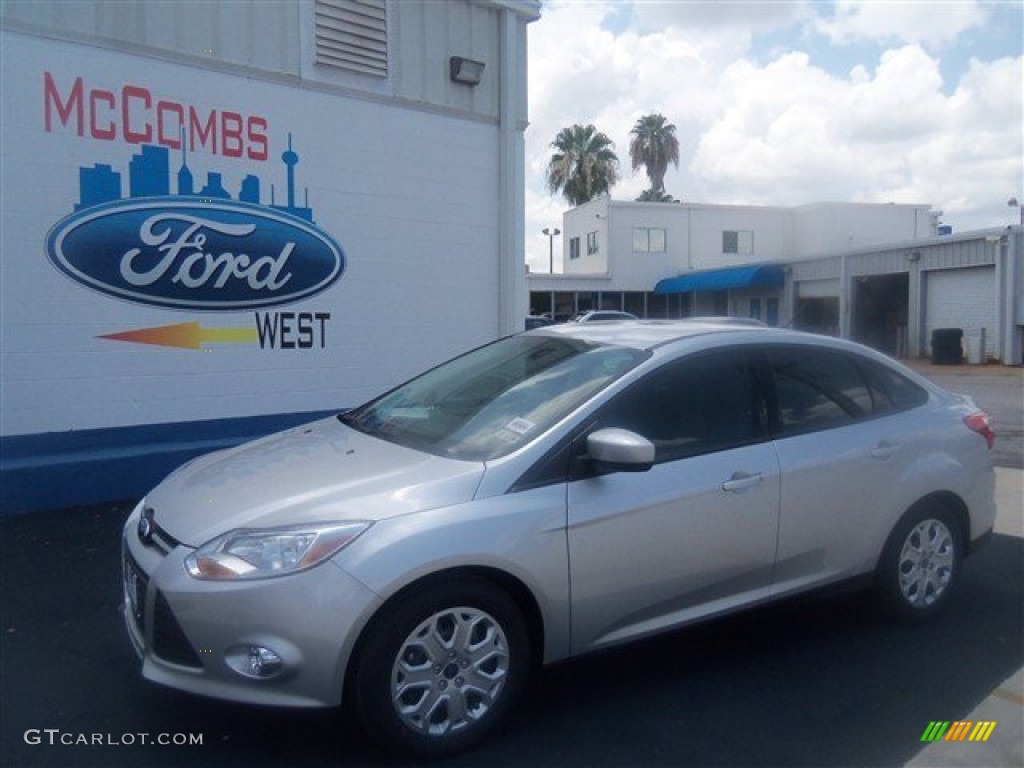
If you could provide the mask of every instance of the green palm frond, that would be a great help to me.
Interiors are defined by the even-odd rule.
[[[664,177],[670,163],[679,168],[679,143],[677,138],[675,125],[667,123],[667,119],[663,115],[654,113],[638,119],[631,131],[632,138],[629,149],[633,172],[643,166],[651,183],[651,191],[664,191]]]
[[[600,132],[591,123],[585,126],[577,124],[561,130],[551,145],[555,150],[550,159],[547,170],[547,187],[552,194],[561,193],[572,206],[578,206],[608,192],[619,179],[619,161],[614,151],[614,144],[605,134]]]

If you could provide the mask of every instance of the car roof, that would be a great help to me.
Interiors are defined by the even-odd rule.
[[[839,338],[746,322],[741,318],[710,317],[675,320],[635,320],[601,323],[572,323],[548,326],[527,332],[530,335],[545,335],[579,339],[599,344],[608,344],[648,351],[697,339],[707,340],[716,336],[734,343],[797,344],[839,350],[869,358],[895,369],[929,391],[942,392],[941,388],[890,357],[856,342]]]
[[[538,335],[554,335],[599,343],[649,350],[682,339],[711,334],[758,334],[774,330],[763,326],[759,327],[744,323],[730,323],[724,318],[704,318],[689,320],[628,320],[604,323],[574,323],[549,326],[529,332]]]

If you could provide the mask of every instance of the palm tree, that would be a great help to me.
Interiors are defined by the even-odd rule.
[[[669,194],[663,191],[648,189],[642,192],[636,199],[636,201],[643,202],[650,202],[675,203],[679,201]]]
[[[676,137],[676,127],[672,124],[666,124],[666,119],[662,114],[654,113],[638,119],[631,131],[632,138],[629,149],[633,172],[643,165],[651,183],[651,193],[664,192],[664,177],[670,162],[678,168],[679,160],[679,143]]]
[[[608,191],[619,180],[619,161],[613,149],[613,142],[591,124],[584,126],[577,124],[560,130],[551,146],[557,149],[552,155],[547,168],[547,185],[552,194],[560,192],[573,207],[583,204]]]

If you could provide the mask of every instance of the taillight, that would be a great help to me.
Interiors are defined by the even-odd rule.
[[[986,440],[989,451],[993,449],[996,437],[994,432],[991,427],[988,415],[984,412],[979,411],[968,416],[964,417],[963,421],[968,428],[981,436]]]

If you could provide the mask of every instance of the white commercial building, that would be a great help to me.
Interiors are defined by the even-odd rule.
[[[929,356],[934,330],[959,327],[970,356],[1020,365],[1024,319],[1024,274],[1021,227],[941,235],[937,214],[927,205],[823,203],[792,207],[620,202],[605,196],[566,212],[562,222],[563,272],[530,274],[530,313],[565,319],[588,309],[615,309],[655,318],[713,315],[748,317],[779,325],[854,338],[902,358]]]
[[[41,2],[0,5],[3,86],[0,275],[0,511],[137,494],[182,458],[315,415],[352,406],[457,351],[520,329],[525,302],[523,136],[527,121],[527,25],[539,16],[538,0],[442,0],[426,3],[385,0],[259,0],[227,3]]]

